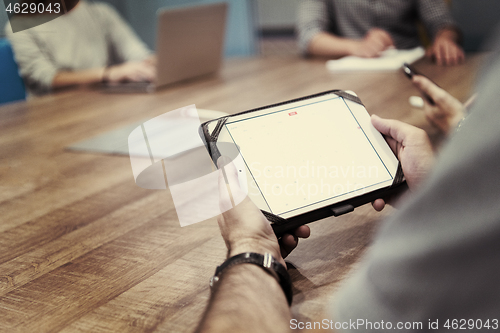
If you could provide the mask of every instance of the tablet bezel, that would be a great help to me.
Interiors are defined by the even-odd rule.
[[[309,211],[302,210],[299,214],[279,220],[274,220],[273,227],[278,234],[304,224],[331,216],[338,216],[351,211],[356,207],[401,190],[405,188],[404,179],[400,179],[387,186],[373,190],[363,194],[333,203],[327,203],[318,208],[318,205],[313,209]],[[243,112],[224,118],[223,126],[228,122],[239,121],[255,117],[255,115],[264,115],[277,111],[269,109],[275,109],[279,107],[286,107],[290,104],[294,104],[326,95],[333,94],[343,99],[346,103],[356,103],[362,106],[364,111],[369,118],[368,113],[357,97],[338,90],[332,90],[308,96],[251,110]],[[204,133],[205,139],[209,141],[214,138],[206,135],[221,125],[221,118],[202,124],[202,133]],[[373,128],[382,141],[382,146],[386,155],[389,152],[392,164],[397,160],[390,148],[378,131]],[[207,144],[207,148],[211,154],[214,161],[219,157],[214,155]],[[393,178],[396,178],[396,172],[393,168],[390,173]],[[266,216],[270,213],[267,212]],[[375,148],[373,149],[378,152]]]

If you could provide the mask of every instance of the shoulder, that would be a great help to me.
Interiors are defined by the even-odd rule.
[[[117,15],[117,12],[115,8],[107,3],[101,2],[95,1],[97,2],[92,2],[82,1],[81,4],[86,10],[105,15]]]
[[[90,16],[100,24],[103,28],[106,26],[114,26],[118,20],[120,22],[120,15],[114,7],[106,3],[95,1],[89,2],[85,1],[81,1],[82,8],[82,12],[85,12],[85,15]]]
[[[6,38],[10,37],[13,33],[11,25],[8,21],[3,28],[3,30],[0,30],[0,32],[3,31],[5,35]]]

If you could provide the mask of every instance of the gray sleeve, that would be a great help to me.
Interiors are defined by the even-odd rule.
[[[20,73],[24,81],[30,92],[37,94],[41,94],[49,92],[52,88],[52,82],[58,71],[58,69],[51,59],[50,55],[45,53],[43,48],[40,48],[34,35],[29,32],[29,30],[13,33],[9,24],[6,33],[14,52],[15,59],[19,67]]]
[[[338,296],[332,317],[339,322],[362,319],[366,322],[391,322],[392,332],[398,322],[422,323],[424,332],[428,330],[429,319],[434,322],[438,319],[441,331],[447,319],[480,319],[484,322],[497,318],[500,305],[500,266],[498,262],[500,255],[500,132],[497,127],[500,122],[500,89],[498,83],[500,76],[500,55],[497,50],[495,59],[479,89],[479,97],[470,115],[442,152],[430,178],[406,205],[388,221],[384,224],[367,256],[352,279],[348,281]],[[361,331],[376,331],[363,326]]]
[[[417,3],[418,14],[420,19],[428,32],[432,41],[436,36],[437,32],[442,28],[451,26],[458,30],[458,27],[454,21],[448,8],[445,2],[441,0],[418,0]]]
[[[298,7],[297,20],[298,18],[297,24],[298,40],[299,48],[303,54],[306,54],[308,46],[312,38],[317,34],[323,31],[327,31],[328,26],[329,26],[326,0],[301,0]]]
[[[108,40],[119,62],[136,61],[144,60],[147,57],[152,53],[144,43],[139,38],[129,25],[124,21],[114,8],[104,3],[95,3],[96,8],[105,27]]]

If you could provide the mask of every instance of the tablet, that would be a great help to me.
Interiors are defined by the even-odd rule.
[[[338,90],[334,90],[233,115],[202,124],[202,133],[214,163],[220,155],[231,155],[240,173],[240,185],[248,194],[251,199],[264,213],[273,224],[273,228],[281,232],[319,219],[352,211],[355,207],[384,196],[405,182],[399,162],[381,134],[371,124],[370,116],[357,96]]]

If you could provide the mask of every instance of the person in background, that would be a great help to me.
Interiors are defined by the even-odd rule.
[[[8,24],[6,32],[13,49],[21,74],[30,93],[35,94],[44,94],[60,88],[104,82],[137,81],[154,81],[156,74],[156,69],[151,51],[145,45],[112,7],[104,3],[71,0],[65,1],[66,5],[70,10],[65,14],[48,22],[29,29],[13,33]],[[55,1],[25,1],[29,3],[42,3],[47,5]],[[26,17],[17,17],[13,19],[26,20],[32,19],[33,14]],[[47,13],[38,13],[35,15],[51,15]]]
[[[500,211],[497,206],[500,195],[500,133],[497,128],[500,121],[499,79],[500,75],[500,29],[497,34],[495,50],[488,62],[477,90],[479,95],[465,121],[450,136],[448,143],[435,159],[429,139],[424,131],[403,122],[372,116],[372,124],[383,135],[400,161],[412,195],[396,213],[383,223],[372,244],[354,273],[343,284],[325,317],[311,319],[322,323],[325,318],[330,328],[350,332],[385,331],[428,331],[445,332],[458,330],[460,326],[473,331],[499,330],[500,290],[497,283],[500,278]],[[289,289],[282,285],[283,280],[269,273],[266,267],[239,261],[224,269],[217,277],[210,300],[197,332],[289,332],[299,327],[293,319],[287,300]],[[274,257],[274,266],[285,265],[283,257],[297,245],[297,237],[309,237],[309,227],[303,226],[283,240],[287,248],[283,251],[267,220],[247,196],[235,207],[222,214],[218,221],[230,257],[249,252]],[[436,101],[436,108],[445,107],[453,98],[418,74],[413,79],[414,84]],[[231,162],[224,166],[232,196],[239,199],[246,195],[239,189],[238,172]],[[219,181],[222,207],[230,207],[230,199],[222,172]],[[373,203],[375,210],[382,210],[385,204],[382,198]]]
[[[399,49],[410,49],[421,45],[416,21],[421,21],[432,41],[432,45],[427,49],[427,56],[434,58],[438,65],[455,65],[461,63],[464,59],[464,52],[459,45],[460,33],[449,12],[443,0],[379,0],[375,1],[359,0],[302,0],[299,5],[298,14],[298,28],[299,46],[302,52],[307,55],[337,58],[350,55],[369,58],[380,56],[382,51],[392,47]]]

